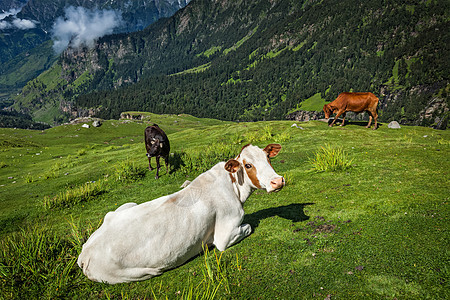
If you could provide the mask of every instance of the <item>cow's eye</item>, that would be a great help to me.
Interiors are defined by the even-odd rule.
[[[252,166],[251,164],[245,164],[245,168],[249,169],[253,167]]]

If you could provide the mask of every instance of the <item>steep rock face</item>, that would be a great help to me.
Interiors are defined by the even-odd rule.
[[[287,120],[302,121],[306,122],[308,121],[315,120],[319,120],[325,117],[323,112],[310,111],[306,111],[300,110],[298,111],[296,111],[285,116]]]
[[[72,102],[67,102],[63,100],[62,100],[59,107],[61,111],[65,113],[70,115],[70,119],[83,118],[90,118],[97,113],[98,113],[99,109],[91,108],[82,108],[73,106]]]
[[[419,113],[419,117],[416,121],[416,125],[430,125],[436,129],[440,129],[443,130],[447,129],[449,124],[450,118],[448,98],[446,99],[444,98],[434,97],[423,110]]]
[[[450,100],[448,96],[448,91],[450,87],[447,81],[442,81],[431,84],[427,84],[415,86],[408,89],[393,89],[387,86],[381,87],[379,108],[382,116],[387,114],[390,117],[383,119],[386,121],[396,120],[401,124],[428,126],[438,123],[447,114],[450,104]]]

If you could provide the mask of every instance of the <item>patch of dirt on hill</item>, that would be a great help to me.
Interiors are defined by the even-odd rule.
[[[326,221],[324,217],[320,216],[316,216],[313,221],[308,222],[305,227],[301,228],[297,228],[292,231],[295,233],[301,231],[307,231],[309,235],[313,235],[322,233],[326,234],[335,233],[339,231],[339,228],[337,224],[333,224],[334,222],[330,220]],[[342,222],[343,221],[338,221],[338,223],[349,223],[352,221],[350,220]]]

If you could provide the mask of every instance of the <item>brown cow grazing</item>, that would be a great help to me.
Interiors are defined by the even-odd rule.
[[[154,157],[156,158],[157,169],[155,178],[157,179],[159,178],[160,162],[160,157],[164,158],[167,170],[166,173],[168,173],[168,163],[170,148],[170,144],[168,139],[164,131],[156,124],[151,125],[153,126],[148,126],[145,130],[145,144],[147,152],[147,156],[149,161],[149,170],[153,170],[153,167],[151,165],[151,158]]]
[[[333,101],[331,103],[324,105],[323,110],[325,114],[325,118],[329,119],[332,114],[337,113],[333,121],[329,126],[332,127],[338,118],[339,116],[343,115],[343,120],[340,126],[344,126],[346,112],[350,111],[358,113],[365,111],[367,111],[369,115],[369,120],[368,124],[365,128],[370,128],[373,117],[374,121],[374,130],[377,129],[377,108],[379,99],[371,92],[360,92],[356,93],[348,92],[343,92]]]

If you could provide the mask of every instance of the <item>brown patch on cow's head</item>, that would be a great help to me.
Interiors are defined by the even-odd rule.
[[[281,145],[277,144],[268,144],[264,149],[264,151],[269,155],[267,156],[271,158],[274,157],[278,154],[281,149]]]
[[[234,182],[235,184],[236,180],[232,174],[233,173],[229,173],[229,175],[233,184]]]
[[[247,147],[251,145],[252,144],[247,144],[245,145],[241,148],[241,152]]]
[[[245,158],[243,161],[244,167],[245,170],[249,178],[253,184],[256,188],[260,189],[261,187],[260,183],[257,177],[257,171],[255,167],[251,164],[246,162]]]
[[[225,169],[226,170],[231,173],[234,173],[238,171],[240,167],[240,162],[234,159],[229,159],[231,160],[228,160],[224,167]]]

